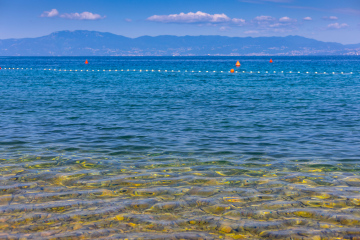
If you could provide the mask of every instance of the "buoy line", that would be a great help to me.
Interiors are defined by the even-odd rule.
[[[222,70],[217,71],[191,70],[169,70],[159,69],[161,70],[148,69],[142,70],[144,69],[56,69],[46,68],[42,69],[24,68],[11,68],[5,67],[0,70],[26,70],[59,72],[153,72],[176,73],[182,73],[180,72],[187,73],[230,73],[235,74],[233,73],[252,74],[308,74],[316,74],[331,75],[354,74],[354,72],[319,72],[299,71],[240,71],[236,71],[233,69],[226,71],[220,71]]]

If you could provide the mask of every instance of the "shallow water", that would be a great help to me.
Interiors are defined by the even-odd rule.
[[[149,58],[102,58],[88,58],[90,65],[83,65],[84,58],[0,58],[0,158],[0,239],[82,239],[86,238],[125,239],[349,239],[360,236],[360,114],[360,57],[286,57],[275,59],[273,64],[268,64],[268,58],[251,57],[240,58],[242,65],[236,74],[225,73],[232,67],[238,58],[193,57]],[[138,71],[120,72],[121,68]],[[140,71],[154,69],[160,72]]]

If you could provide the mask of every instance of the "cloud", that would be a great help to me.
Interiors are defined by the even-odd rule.
[[[310,17],[306,17],[304,18],[303,19],[303,20],[307,21],[311,21],[314,20]]]
[[[329,24],[327,27],[327,29],[340,29],[349,27],[349,25],[345,23],[341,24],[337,23],[332,23],[334,24]]]
[[[258,34],[259,32],[260,31],[252,30],[250,30],[248,31],[243,32],[246,34]]]
[[[323,19],[326,20],[338,20],[338,17],[334,16],[324,16]]]
[[[123,20],[127,21],[125,22],[132,22],[132,19],[127,18]]]
[[[63,18],[75,20],[96,20],[105,18],[107,16],[102,16],[98,14],[96,14],[89,12],[84,12],[82,13],[69,13],[61,14],[60,17]]]
[[[226,26],[222,26],[222,28],[221,26],[219,30],[222,31],[227,31],[231,29],[230,27]]]
[[[224,14],[215,14],[213,15],[199,11],[195,13],[192,13],[194,12],[175,14],[165,15],[154,15],[146,19],[149,21],[159,22],[166,23],[209,23],[207,22],[214,23],[229,22],[230,20],[231,19]]]
[[[250,22],[249,26],[256,30],[268,31],[279,32],[283,32],[291,30],[296,28],[297,20],[298,19],[293,19],[286,16],[278,19],[274,17],[270,16],[257,16]]]
[[[279,19],[279,22],[290,22],[293,20],[288,17],[283,17]]]
[[[244,19],[236,18],[230,18],[226,15],[224,13],[220,14],[213,14],[206,13],[199,11],[198,10],[195,14],[194,12],[175,14],[165,15],[154,15],[148,18],[147,17],[147,21],[159,22],[164,23],[172,23],[195,24],[199,24],[206,23],[214,25],[217,24],[229,24],[240,25],[240,26],[245,24],[245,20]]]
[[[241,26],[242,25],[246,23],[247,22],[243,19],[234,18],[230,21],[233,23]]]
[[[155,15],[151,16],[146,20],[149,21],[163,23],[193,24],[203,25],[210,26],[221,26],[220,30],[223,31],[227,30],[226,26],[230,27],[235,26],[248,28],[246,30],[260,32],[258,31],[266,32],[264,31],[277,32],[284,32],[296,29],[297,27],[297,20],[286,16],[279,18],[264,15],[255,17],[254,19],[247,21],[243,19],[239,18],[231,18],[224,14],[211,14],[198,11],[197,12],[181,13],[177,14],[163,15]]]
[[[254,18],[254,21],[261,22],[266,22],[275,21],[276,19],[276,18],[269,16],[258,16]]]
[[[94,20],[103,19],[107,16],[102,16],[98,14],[90,13],[92,12],[74,13],[66,13],[59,15],[59,13],[57,9],[53,9],[50,11],[45,11],[39,16],[42,17],[57,17],[75,20]]]
[[[42,17],[54,17],[59,15],[59,13],[57,9],[53,9],[50,11],[45,11],[39,16]]]

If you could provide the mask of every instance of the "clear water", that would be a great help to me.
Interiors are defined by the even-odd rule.
[[[0,61],[0,178],[0,239],[86,239],[91,238],[120,239],[349,239],[360,236],[360,57],[276,57],[271,65],[268,58],[254,57],[235,58],[229,57],[143,57],[110,57],[88,58],[90,64],[84,65],[85,58],[18,58],[2,57]],[[234,75],[227,72],[234,66],[237,59],[242,65]],[[162,71],[147,72],[139,69]]]

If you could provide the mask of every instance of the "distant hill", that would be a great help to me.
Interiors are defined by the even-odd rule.
[[[285,56],[302,55],[353,55],[360,54],[360,44],[344,45],[337,43],[327,42],[323,42],[299,36],[245,38],[220,36],[166,36],[168,35],[154,37],[146,36],[135,38],[130,38],[109,33],[77,30],[78,31],[65,31],[55,32],[49,35],[36,38],[10,39],[0,40],[0,56],[169,56],[173,55],[178,56],[202,56],[206,55],[217,56],[239,56],[237,55],[250,56],[281,55]]]

